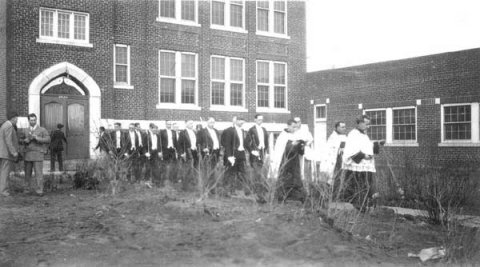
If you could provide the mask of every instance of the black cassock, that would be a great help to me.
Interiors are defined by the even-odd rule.
[[[301,176],[300,158],[304,153],[305,142],[303,140],[295,141],[289,140],[286,145],[280,166],[279,173],[279,181],[280,185],[279,187],[278,198],[281,200],[291,199],[292,200],[298,200],[303,202],[305,199],[305,193]]]

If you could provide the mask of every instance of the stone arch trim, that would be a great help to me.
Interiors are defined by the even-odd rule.
[[[28,112],[39,115],[41,110],[40,103],[41,90],[46,84],[59,75],[67,72],[69,75],[74,77],[87,88],[89,95],[89,136],[90,158],[95,156],[93,149],[95,146],[97,127],[100,126],[101,114],[101,91],[98,85],[90,75],[89,75],[83,70],[68,62],[61,62],[46,69],[33,79],[28,90]]]

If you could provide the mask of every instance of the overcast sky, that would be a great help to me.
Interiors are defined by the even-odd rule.
[[[307,0],[307,70],[312,71],[330,69],[398,59],[480,47],[480,0],[311,0]]]

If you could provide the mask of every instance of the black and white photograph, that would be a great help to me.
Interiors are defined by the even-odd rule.
[[[261,0],[0,0],[0,266],[76,266],[476,266],[480,261],[480,81],[480,2],[472,0]]]

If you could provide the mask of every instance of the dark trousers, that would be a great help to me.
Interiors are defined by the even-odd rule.
[[[50,163],[50,171],[55,171],[55,161],[57,158],[59,165],[59,171],[63,171],[63,160],[62,151],[51,150],[50,152],[51,154]]]
[[[154,150],[155,151],[151,151],[151,155],[149,159],[147,157],[145,166],[146,168],[145,179],[148,180],[155,181],[153,182],[160,183],[161,181],[161,176],[160,167],[161,161],[159,157],[158,156],[158,151]]]
[[[167,162],[172,162],[176,161],[176,150],[173,148],[167,148],[163,150],[163,160]]]
[[[225,185],[229,188],[232,194],[236,189],[240,190],[246,182],[245,170],[246,160],[244,151],[239,151],[235,153],[235,161],[233,167],[226,157],[224,160],[224,164],[226,168],[224,176],[224,181]]]
[[[344,170],[344,180],[342,188],[339,188],[339,195],[341,200],[352,203],[355,207],[360,208],[366,208],[370,204],[373,193],[373,173],[369,172],[357,172],[348,170]]]
[[[220,150],[218,149],[216,150],[212,150],[207,153],[206,153],[202,151],[202,159],[207,162],[207,160],[210,164],[210,167],[214,169],[217,164],[220,156]]]

